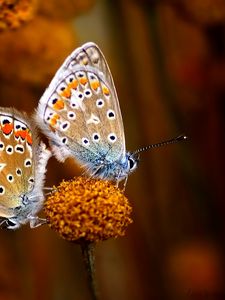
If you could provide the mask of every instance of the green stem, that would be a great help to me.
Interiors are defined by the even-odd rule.
[[[85,267],[87,274],[88,283],[91,296],[92,296],[92,300],[96,300],[98,299],[97,295],[95,277],[95,266],[94,268],[95,257],[94,252],[95,246],[94,244],[90,242],[82,241],[80,244],[82,252],[83,259]]]

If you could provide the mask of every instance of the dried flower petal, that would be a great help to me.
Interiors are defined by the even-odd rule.
[[[21,24],[30,20],[31,20],[36,10],[36,6],[37,0],[1,0],[0,3],[0,30],[4,30],[9,28],[12,29],[18,28]]]
[[[74,180],[68,181],[64,181],[57,187],[57,191],[53,193],[48,198],[45,204],[45,211],[50,227],[59,233],[61,237],[71,241],[82,239],[90,242],[104,240],[113,237],[123,236],[127,227],[132,221],[130,217],[132,209],[127,199],[121,191],[110,182],[108,181],[96,179],[88,179],[83,177],[79,177]]]
[[[66,55],[72,51],[77,45],[75,32],[71,24],[55,20],[50,21],[41,17],[35,17],[30,24],[19,29],[19,39],[17,31],[6,31],[0,34],[0,75],[2,79],[15,82],[21,82],[39,87],[44,88],[51,79],[56,70],[63,61]],[[13,63],[9,63],[13,59]]]

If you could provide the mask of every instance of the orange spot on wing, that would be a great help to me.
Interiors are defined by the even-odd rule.
[[[1,128],[4,134],[10,134],[11,133],[13,129],[13,125],[10,123],[4,125],[3,124]]]
[[[92,82],[91,83],[91,87],[93,90],[97,90],[100,85],[98,81],[97,80]]]
[[[103,86],[102,91],[103,89],[103,93],[106,95],[107,95],[111,94],[109,93],[109,89],[105,86]]]
[[[71,89],[69,85],[60,95],[63,97],[70,98],[71,96]]]
[[[68,86],[68,87],[72,89],[76,89],[78,85],[78,80],[75,79],[75,80],[71,82]]]
[[[84,85],[88,82],[87,78],[80,78],[79,81],[82,85]]]
[[[64,108],[64,104],[63,100],[59,99],[57,101],[53,106],[54,109],[56,110],[60,110]]]
[[[26,140],[29,145],[32,145],[32,138],[31,134],[27,133]]]
[[[19,130],[15,132],[15,137],[22,137],[20,138],[25,139],[27,135],[27,131],[25,130]]]
[[[56,114],[54,115],[53,116],[50,120],[50,122],[49,122],[51,126],[55,126],[57,123],[58,119],[60,119],[60,116]]]

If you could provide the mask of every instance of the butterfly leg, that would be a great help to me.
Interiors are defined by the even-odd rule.
[[[40,218],[36,216],[29,216],[30,226],[31,228],[35,228],[45,224],[47,224],[47,220],[43,218]]]
[[[54,191],[55,189],[51,187],[44,187],[43,190],[50,191]]]
[[[0,221],[0,228],[3,227],[4,229],[4,226],[2,225],[7,224],[7,219],[4,219]]]
[[[44,196],[47,196],[57,191],[57,189],[55,188],[48,187],[44,187],[43,190],[47,192],[43,193],[46,195]]]
[[[127,184],[128,176],[126,176],[123,180],[123,185],[121,189],[122,192],[125,192],[126,184]],[[119,188],[119,186],[120,180],[118,178],[120,177],[118,176],[116,180],[116,187]]]
[[[125,192],[126,184],[127,184],[128,176],[126,176],[123,183],[123,187],[122,192]]]

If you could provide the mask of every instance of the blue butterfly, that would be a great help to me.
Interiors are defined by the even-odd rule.
[[[114,181],[118,183],[123,179],[127,179],[128,175],[136,169],[139,159],[139,153],[142,149],[132,153],[126,151],[123,123],[119,104],[113,80],[106,60],[98,46],[92,42],[88,42],[81,47],[76,49],[65,61],[56,74],[40,100],[36,113],[36,121],[45,134],[49,137],[53,153],[59,161],[63,161],[68,157],[73,157],[82,165],[90,176]],[[159,146],[177,141],[177,138],[163,143],[157,144]],[[156,147],[156,145],[152,145],[147,148]]]

